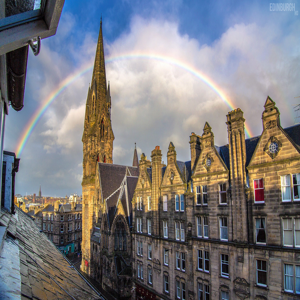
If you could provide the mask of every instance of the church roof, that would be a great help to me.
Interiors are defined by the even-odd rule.
[[[102,194],[102,197],[106,203],[106,206],[108,217],[109,226],[111,226],[115,215],[118,201],[120,199],[124,209],[127,218],[130,219],[132,211],[132,207],[131,202],[137,182],[138,178],[139,170],[137,167],[133,167],[121,165],[103,163],[99,163],[99,175]],[[129,225],[131,225],[131,221],[129,221]],[[126,184],[126,189],[123,188]]]

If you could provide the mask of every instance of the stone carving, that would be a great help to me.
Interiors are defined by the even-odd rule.
[[[250,297],[250,284],[243,278],[237,277],[234,281],[234,291],[237,296],[241,299],[246,299]]]
[[[266,129],[271,129],[275,127],[276,127],[276,120],[272,120],[266,123]]]

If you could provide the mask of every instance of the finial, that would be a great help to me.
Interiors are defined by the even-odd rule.
[[[102,15],[101,13],[100,26],[102,26]]]
[[[135,144],[135,150],[136,148],[136,142]]]

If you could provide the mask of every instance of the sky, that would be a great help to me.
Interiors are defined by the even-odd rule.
[[[152,150],[159,144],[165,163],[169,143],[172,141],[176,149],[178,160],[185,161],[190,160],[189,136],[194,132],[201,136],[206,121],[211,125],[215,138],[215,144],[219,146],[227,144],[226,114],[234,108],[242,108],[249,132],[247,138],[260,135],[262,131],[261,117],[267,95],[273,99],[280,111],[282,128],[294,125],[297,120],[293,107],[300,103],[300,77],[300,15],[300,0],[294,1],[295,11],[272,11],[269,1],[248,1],[148,0],[92,0],[88,1],[66,0],[56,35],[42,41],[40,54],[36,57],[29,51],[25,92],[24,108],[18,113],[10,107],[6,121],[4,145],[5,150],[16,152],[25,127],[36,112],[65,79],[76,75],[93,64],[100,25],[100,19],[102,15],[107,79],[110,83],[112,103],[112,125],[115,137],[113,155],[113,163],[131,165],[136,142],[139,157],[143,152],[150,159]],[[20,165],[16,180],[15,192],[22,195],[38,193],[40,185],[44,196],[64,196],[76,193],[81,195],[82,165],[83,154],[81,141],[83,130],[86,97],[92,74],[91,68],[65,88],[52,102],[32,131],[20,156]]]

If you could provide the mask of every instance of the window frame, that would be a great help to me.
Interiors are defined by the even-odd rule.
[[[147,196],[148,206],[148,211],[151,211],[152,210],[151,201],[151,196]]]
[[[228,278],[230,278],[229,273],[229,255],[227,254],[220,254],[220,260],[221,264],[220,267],[221,267],[220,271],[221,277]],[[227,264],[228,272],[228,273],[223,272],[223,265],[226,266]],[[225,257],[227,257],[227,260],[225,260]],[[224,255],[224,260],[223,258]]]
[[[180,200],[179,198],[180,204],[180,212],[184,212],[185,208],[185,203],[184,194],[180,194],[180,198],[179,196]]]
[[[261,217],[259,216],[255,218],[255,243],[257,244],[266,245],[267,237],[266,227],[267,229],[266,222],[266,217]],[[265,241],[263,242],[257,240],[259,233],[260,230],[264,230],[265,237]],[[264,228],[257,228],[257,221],[260,220],[264,220]],[[261,222],[260,223],[261,225]]]
[[[167,195],[163,195],[163,211],[168,211],[168,196]]]
[[[178,212],[180,211],[180,203],[179,196],[177,193],[175,196],[175,211]]]
[[[163,261],[165,266],[169,266],[169,249],[163,248],[163,252],[164,250],[163,255],[164,255],[163,257],[164,261]]]
[[[264,186],[265,188],[264,178],[260,178],[256,179],[253,179],[253,185],[254,199],[254,203],[257,204],[265,203]],[[257,201],[256,200],[256,195],[255,191],[258,190],[263,190],[263,200]],[[255,182],[258,181],[258,187],[259,185],[260,180],[262,181],[263,185],[263,187],[261,187],[255,188]]]
[[[152,245],[150,244],[148,244],[148,259],[151,260],[152,260]]]
[[[169,276],[168,274],[164,274],[163,276],[164,284],[164,292],[168,294],[169,294],[169,287],[170,289],[169,284]]]
[[[222,205],[227,205],[228,203],[227,198],[227,194],[226,183],[222,183],[220,184],[219,185],[219,204]],[[225,193],[225,202],[222,202],[222,195],[224,195]],[[222,189],[225,187],[225,190]]]
[[[147,219],[147,231],[148,235],[151,235],[152,233],[151,219]]]
[[[168,221],[167,220],[163,220],[163,238],[168,239]]]
[[[267,261],[265,260],[261,260],[257,259],[256,262],[256,284],[259,286],[267,287],[269,285],[267,284],[268,278],[268,272]],[[262,273],[264,273],[266,277],[266,283],[262,283],[258,282],[259,280],[259,272]],[[262,262],[265,262],[265,270],[263,269],[262,268]],[[260,261],[260,265],[261,269],[259,269],[259,263]]]
[[[220,237],[220,240],[222,241],[226,241],[230,240],[228,238],[228,217],[220,217],[219,220]],[[222,233],[224,229],[225,231],[225,227],[227,231],[227,236],[226,240],[225,238],[222,238]],[[222,225],[223,224],[223,220],[226,220],[226,226]]]

